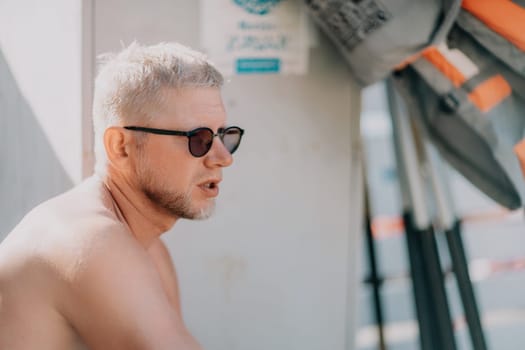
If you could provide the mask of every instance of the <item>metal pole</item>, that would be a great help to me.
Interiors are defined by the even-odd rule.
[[[420,166],[416,150],[413,131],[406,113],[401,113],[397,97],[392,85],[390,78],[387,82],[387,95],[394,128],[394,140],[398,145],[399,156],[402,160],[408,193],[412,217],[405,215],[407,226],[407,244],[411,258],[411,264],[418,317],[420,328],[422,345],[423,349],[454,350],[456,346],[449,307],[445,290],[445,284],[433,228],[429,216],[429,210],[425,196],[425,186],[419,171]],[[420,263],[422,271],[414,265]],[[418,288],[424,296],[419,295]]]
[[[481,322],[475,295],[469,274],[466,256],[461,236],[461,227],[458,219],[451,229],[445,230],[447,240],[454,270],[463,306],[472,344],[474,350],[487,350],[487,346]]]
[[[384,332],[384,324],[383,311],[380,293],[380,289],[382,284],[382,279],[378,273],[377,262],[377,254],[376,256],[374,241],[371,224],[371,214],[368,191],[367,191],[365,186],[364,202],[365,200],[365,208],[366,240],[369,264],[370,271],[369,269],[368,281],[372,286],[374,315],[378,331],[379,346],[379,350],[386,350],[386,346]]]
[[[439,337],[436,339],[436,326],[432,314],[432,303],[431,298],[425,278],[424,260],[421,253],[421,243],[420,234],[414,225],[413,215],[411,211],[405,211],[403,216],[407,246],[413,290],[415,302],[419,331],[420,344],[422,350],[441,350]]]
[[[445,167],[440,156],[435,148],[430,143],[426,142],[425,147],[432,182],[436,196],[436,206],[439,226],[444,230],[460,295],[462,302],[472,344],[474,350],[487,350],[487,346],[481,322],[478,308],[471,280],[469,275],[467,259],[461,235],[461,227],[460,222],[456,217],[447,177],[444,171]]]
[[[438,328],[438,332],[442,345],[441,349],[454,350],[456,347],[453,325],[445,289],[444,277],[439,258],[437,245],[433,228],[431,226],[426,229],[420,231],[422,247],[421,251],[425,261],[427,282],[433,304],[433,311],[436,324]]]
[[[436,327],[431,316],[431,302],[427,284],[425,280],[425,275],[424,260],[421,254],[421,244],[419,235],[417,231],[414,216],[412,196],[410,190],[414,191],[413,186],[409,186],[408,181],[409,173],[414,174],[409,169],[407,162],[413,167],[414,165],[410,163],[410,159],[406,159],[406,147],[409,146],[401,141],[404,135],[400,123],[400,115],[399,106],[390,80],[387,80],[386,85],[387,96],[390,113],[392,118],[394,147],[403,203],[403,217],[405,229],[405,237],[406,241],[413,289],[417,320],[418,320],[420,344],[422,350],[440,350],[439,339],[434,340]],[[425,218],[419,218],[419,221],[425,221]]]

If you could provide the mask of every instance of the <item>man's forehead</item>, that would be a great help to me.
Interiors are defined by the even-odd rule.
[[[222,126],[226,121],[226,113],[219,88],[196,88],[168,89],[164,92],[163,107],[159,117],[168,123],[191,127],[192,126],[212,125]]]

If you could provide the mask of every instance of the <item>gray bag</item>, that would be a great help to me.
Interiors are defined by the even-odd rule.
[[[514,69],[525,63],[525,55],[522,51],[519,57],[512,58],[516,65],[512,67],[486,49],[471,35],[462,29],[467,26],[463,25],[454,27],[450,33],[448,40],[449,49],[441,48],[446,59],[455,60],[468,67],[463,69],[472,71],[462,82],[449,78],[455,75],[446,69],[456,69],[433,61],[432,57],[424,56],[415,61],[407,68],[395,74],[394,83],[406,101],[409,111],[443,155],[454,167],[475,185],[493,199],[509,209],[519,208],[525,195],[525,183],[518,159],[512,148],[525,137],[525,78]],[[454,67],[454,62],[446,61]]]
[[[502,19],[514,18],[514,34],[523,22],[525,0],[515,0],[511,2],[486,1],[482,4],[472,0],[337,0],[304,0],[314,19],[334,42],[345,58],[357,80],[365,86],[385,78],[396,68],[407,62],[412,62],[409,66],[395,74],[394,84],[404,98],[410,113],[449,162],[470,181],[494,200],[511,209],[519,208],[525,195],[525,182],[514,148],[525,136],[525,59],[524,52],[489,26],[504,28]],[[485,11],[483,21],[470,14],[465,7],[478,12],[482,7]],[[501,17],[495,16],[494,8]],[[518,39],[522,39],[518,29]]]

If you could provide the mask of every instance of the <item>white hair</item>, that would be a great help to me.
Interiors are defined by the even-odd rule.
[[[104,132],[110,126],[149,122],[152,112],[162,107],[164,88],[207,87],[221,87],[224,80],[222,75],[204,55],[180,44],[174,43],[162,43],[151,46],[144,46],[134,42],[117,54],[106,54],[99,56],[100,64],[99,72],[95,81],[93,108],[94,140],[96,161],[95,172],[104,174],[107,160],[103,139]]]

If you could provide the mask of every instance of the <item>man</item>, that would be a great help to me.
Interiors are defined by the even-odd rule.
[[[211,215],[222,178],[222,168],[232,164],[232,154],[239,145],[244,130],[237,127],[225,127],[226,115],[220,93],[223,77],[202,55],[178,44],[161,44],[145,48],[135,43],[117,55],[107,58],[95,82],[94,111],[96,174],[72,190],[42,204],[30,212],[0,245],[0,350],[69,349],[85,346],[90,349],[171,349],[192,350],[201,348],[183,324],[176,273],[167,249],[159,237],[173,226],[179,218],[202,219]]]

